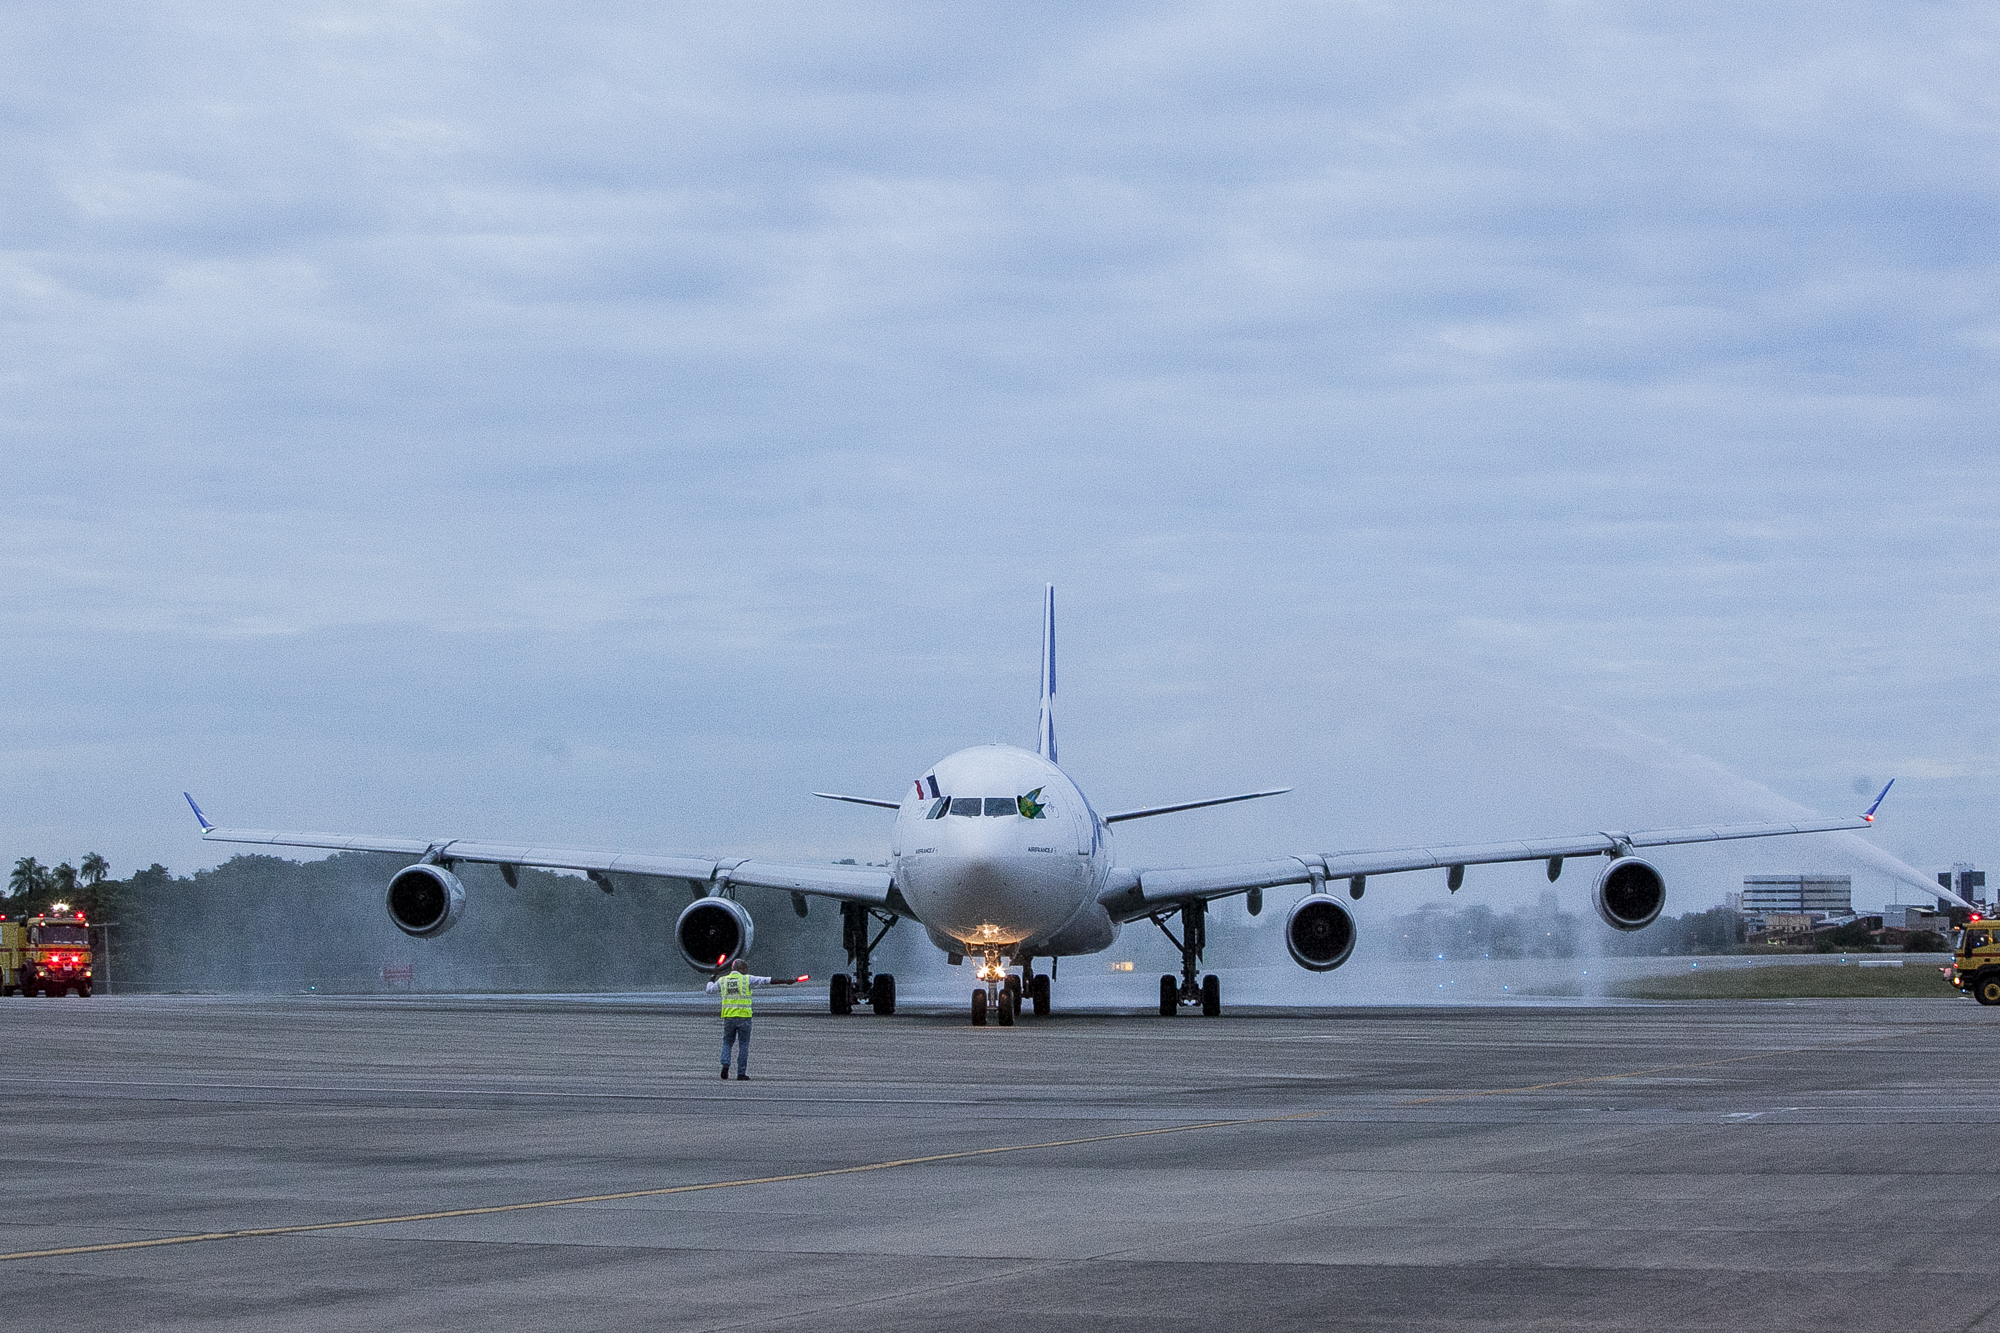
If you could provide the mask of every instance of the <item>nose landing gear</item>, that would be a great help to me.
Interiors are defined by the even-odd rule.
[[[1044,1017],[1050,1009],[1050,985],[1048,976],[1032,973],[1032,958],[1021,959],[1022,975],[1009,973],[997,952],[988,952],[977,974],[981,986],[972,995],[971,1019],[973,1026],[986,1026],[989,1013],[999,1026],[1012,1026],[1022,1011],[1024,1000],[1032,1002],[1033,1013]]]
[[[1018,1009],[1018,979],[1007,972],[997,951],[987,951],[976,975],[982,986],[972,996],[972,1023],[976,1026],[985,1026],[990,1011],[1000,1026],[1012,1026]]]

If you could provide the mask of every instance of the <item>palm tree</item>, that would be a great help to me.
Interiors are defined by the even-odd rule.
[[[22,857],[15,864],[8,880],[10,892],[17,897],[25,897],[44,890],[48,884],[48,871],[32,857]]]
[[[48,881],[59,896],[66,899],[74,895],[78,885],[78,875],[74,867],[66,861],[58,865],[50,875]]]
[[[85,883],[93,888],[100,884],[109,876],[110,870],[108,862],[99,853],[91,852],[83,856],[80,863],[80,874]]]

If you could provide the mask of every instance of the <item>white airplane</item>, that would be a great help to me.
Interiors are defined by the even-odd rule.
[[[465,910],[466,892],[454,869],[459,863],[496,864],[511,887],[521,866],[582,872],[608,893],[615,874],[684,880],[697,897],[676,919],[675,940],[691,967],[711,971],[748,956],[754,944],[754,919],[736,895],[743,889],[787,890],[801,918],[812,895],[838,901],[851,974],[834,975],[828,988],[831,1012],[845,1015],[863,1001],[881,1015],[895,1012],[895,978],[870,971],[870,955],[899,919],[913,919],[953,964],[979,959],[970,1021],[1011,1025],[1027,997],[1037,1015],[1050,1011],[1050,977],[1034,970],[1035,959],[1099,953],[1112,945],[1124,924],[1150,919],[1181,952],[1181,973],[1159,978],[1159,1013],[1198,1005],[1207,1016],[1220,1014],[1220,978],[1199,975],[1209,903],[1240,894],[1257,915],[1266,889],[1306,888],[1287,913],[1283,939],[1292,958],[1308,971],[1329,972],[1350,959],[1358,935],[1353,915],[1328,887],[1344,880],[1351,899],[1361,899],[1369,876],[1441,868],[1455,893],[1469,865],[1541,860],[1553,882],[1570,857],[1607,857],[1592,886],[1592,904],[1607,925],[1629,932],[1653,923],[1666,904],[1664,876],[1635,852],[1648,847],[1869,828],[1894,779],[1860,816],[1802,822],[1721,825],[1354,852],[1308,853],[1251,862],[1139,869],[1115,864],[1111,827],[1124,821],[1279,795],[1283,788],[1099,814],[1057,762],[1054,587],[1045,596],[1038,749],[988,745],[957,751],[916,779],[900,801],[822,793],[816,796],[897,811],[886,868],[469,841],[219,828],[187,797],[207,841],[404,854],[419,858],[388,881],[387,910],[395,925],[413,938],[435,938],[451,928]]]

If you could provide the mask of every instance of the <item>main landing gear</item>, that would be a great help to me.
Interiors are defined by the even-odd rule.
[[[829,1008],[832,1015],[843,1016],[851,1014],[856,1003],[868,1003],[877,1015],[892,1015],[895,1010],[895,977],[889,974],[873,975],[869,966],[872,951],[900,918],[860,903],[842,903],[841,907],[844,945],[849,963],[853,966],[853,975],[835,974],[829,984]],[[871,937],[871,922],[881,922],[881,929]]]
[[[974,1026],[987,1026],[990,1016],[1000,1026],[1012,1026],[1023,1010],[1024,1002],[1029,1003],[1035,1016],[1046,1016],[1050,1011],[1050,977],[1033,972],[1033,957],[1022,958],[1020,975],[1007,972],[1004,964],[997,953],[988,953],[976,974],[983,985],[972,993],[971,1021]]]
[[[1199,965],[1205,945],[1205,902],[1197,900],[1181,904],[1178,908],[1152,914],[1150,918],[1182,955],[1181,976],[1162,975],[1160,979],[1159,1012],[1162,1017],[1173,1017],[1182,1006],[1199,1005],[1204,1017],[1215,1017],[1221,1014],[1220,978],[1214,974],[1198,977]],[[1166,922],[1177,912],[1181,919],[1182,934],[1177,938]]]

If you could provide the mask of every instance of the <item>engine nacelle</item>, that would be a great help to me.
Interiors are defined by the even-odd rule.
[[[431,938],[441,935],[452,927],[463,912],[465,897],[463,885],[454,873],[436,864],[416,864],[399,871],[388,884],[386,908],[395,925],[406,934],[419,938]]]
[[[1292,907],[1285,922],[1285,942],[1292,959],[1304,968],[1318,972],[1330,971],[1344,964],[1353,952],[1358,934],[1355,922],[1347,908],[1331,895],[1320,893],[1305,896]]]
[[[1653,865],[1635,857],[1623,857],[1612,861],[1597,878],[1592,894],[1593,906],[1602,920],[1611,927],[1624,931],[1639,930],[1652,923],[1660,915],[1666,901],[1666,888],[1663,876]]]
[[[754,938],[754,923],[749,911],[734,900],[717,897],[704,897],[690,904],[678,917],[674,929],[675,940],[688,963],[697,970],[710,971],[742,959],[750,953]]]

